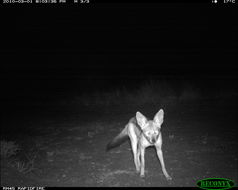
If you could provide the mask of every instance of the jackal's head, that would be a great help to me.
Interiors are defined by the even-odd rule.
[[[152,144],[156,143],[157,140],[160,134],[161,125],[162,125],[164,116],[164,112],[163,109],[160,109],[155,115],[153,120],[147,120],[147,119],[144,115],[139,112],[136,113],[136,118],[137,122],[141,129],[143,133],[143,134],[148,141],[148,142]]]

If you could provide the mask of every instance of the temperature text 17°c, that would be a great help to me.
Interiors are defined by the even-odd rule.
[[[226,2],[226,4],[229,3],[233,3],[231,4],[237,3],[235,1],[237,0],[223,0],[225,4]]]

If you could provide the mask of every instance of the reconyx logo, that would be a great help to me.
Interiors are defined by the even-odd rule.
[[[207,179],[203,179],[198,181],[197,182],[198,187],[203,188],[201,189],[214,190],[229,189],[233,187],[234,186],[234,182],[232,180],[224,178],[205,178]]]

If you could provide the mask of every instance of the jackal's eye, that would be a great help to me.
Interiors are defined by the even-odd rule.
[[[147,135],[145,136],[150,136],[151,134],[151,132],[149,131],[145,133]]]
[[[158,135],[158,131],[154,131],[154,134],[157,135]]]

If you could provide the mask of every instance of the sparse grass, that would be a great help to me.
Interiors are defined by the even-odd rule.
[[[17,144],[16,145],[14,141],[3,141],[5,140],[1,141],[1,157],[6,158],[8,158],[17,154],[17,153],[20,149],[18,145]]]
[[[37,154],[35,153],[31,155],[32,156],[28,155],[26,156],[27,160],[27,162],[24,162],[19,160],[15,160],[11,162],[11,166],[15,168],[17,168],[15,169],[21,173],[24,173],[25,174],[30,172],[34,170],[36,168],[34,167],[35,163],[36,156]]]
[[[27,161],[23,161],[19,160],[16,156],[19,152],[22,149],[13,141],[7,141],[3,140],[2,142],[1,140],[1,158],[3,158],[6,162],[6,163],[10,164],[10,166],[14,168],[18,171],[25,174],[26,173],[31,172],[31,171],[36,168],[34,167],[36,156],[37,155],[35,151],[35,153],[31,153],[31,155],[26,155],[26,157]]]

